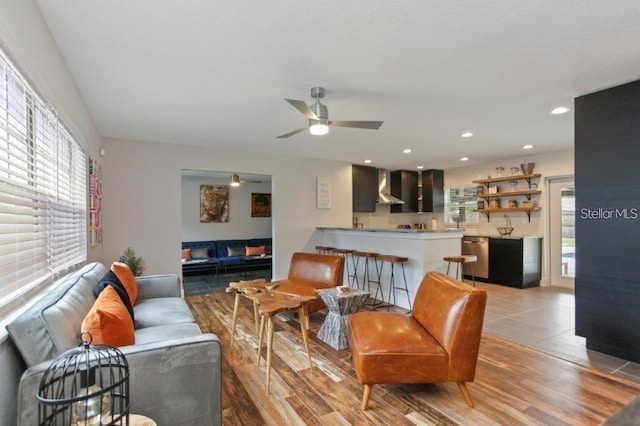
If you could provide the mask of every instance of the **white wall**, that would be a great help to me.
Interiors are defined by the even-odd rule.
[[[272,175],[272,209],[274,264],[274,277],[281,278],[286,277],[292,253],[301,250],[314,250],[315,244],[321,242],[322,234],[314,229],[318,226],[351,226],[352,205],[351,188],[351,167],[349,163],[278,156],[252,155],[240,151],[124,140],[105,139],[106,155],[103,159],[103,189],[104,261],[109,262],[117,258],[126,247],[130,246],[147,261],[146,274],[181,273],[181,264],[178,252],[182,238],[182,170],[211,170]],[[316,176],[329,176],[332,184],[332,209],[316,209]]]
[[[268,217],[251,217],[251,193],[271,193],[271,183],[268,179],[261,183],[244,183],[237,187],[230,187],[229,196],[229,221],[225,223],[200,223],[200,185],[221,185],[220,181],[209,177],[182,175],[182,241],[198,241],[231,239],[268,238],[272,236],[272,219]]]

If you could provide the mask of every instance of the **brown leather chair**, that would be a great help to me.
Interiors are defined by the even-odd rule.
[[[359,312],[348,317],[349,333],[353,361],[359,383],[365,386],[361,407],[366,410],[373,385],[389,383],[425,383],[456,382],[469,406],[473,408],[473,402],[465,384],[474,380],[486,302],[486,292],[473,287],[437,272],[428,272],[422,281],[417,292],[411,314],[388,312]]]
[[[278,285],[274,291],[290,294],[303,295],[301,296],[316,295],[317,289],[339,286],[343,284],[344,264],[345,260],[344,256],[338,255],[330,255],[311,253],[297,252],[293,254],[287,280],[277,280]],[[304,308],[305,320],[305,328],[309,329],[309,315],[326,307],[319,297],[311,302],[307,303]]]

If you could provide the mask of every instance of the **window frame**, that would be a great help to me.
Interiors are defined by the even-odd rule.
[[[36,90],[29,77],[2,45],[0,49],[0,320],[27,302],[37,293],[87,262],[88,216],[88,157],[84,146],[59,117],[54,107]]]
[[[478,227],[480,216],[477,210],[477,199],[474,195],[477,193],[476,186],[456,186],[444,188],[444,215],[443,220],[446,226],[465,227]],[[458,222],[455,221],[451,210],[457,206],[458,212],[461,207],[465,209],[466,213],[462,215],[465,220]],[[453,190],[467,195],[461,197],[457,196],[464,199],[467,201],[459,201],[455,203],[452,203],[451,198]]]

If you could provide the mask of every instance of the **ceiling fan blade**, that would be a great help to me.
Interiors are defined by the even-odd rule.
[[[316,114],[308,107],[304,101],[291,99],[286,99],[285,97],[285,101],[286,101],[293,106],[308,118],[314,120],[318,120],[318,118]]]
[[[295,130],[279,136],[276,138],[287,138],[303,131],[308,130],[308,127],[302,127],[304,128],[297,129]]]
[[[329,126],[341,127],[345,127],[367,129],[374,129],[376,130],[380,128],[384,121],[329,121]]]

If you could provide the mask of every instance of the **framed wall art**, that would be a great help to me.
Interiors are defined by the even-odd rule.
[[[229,220],[229,186],[201,185],[200,188],[200,223],[227,223]]]
[[[261,193],[251,193],[251,217],[271,217],[271,194]]]

